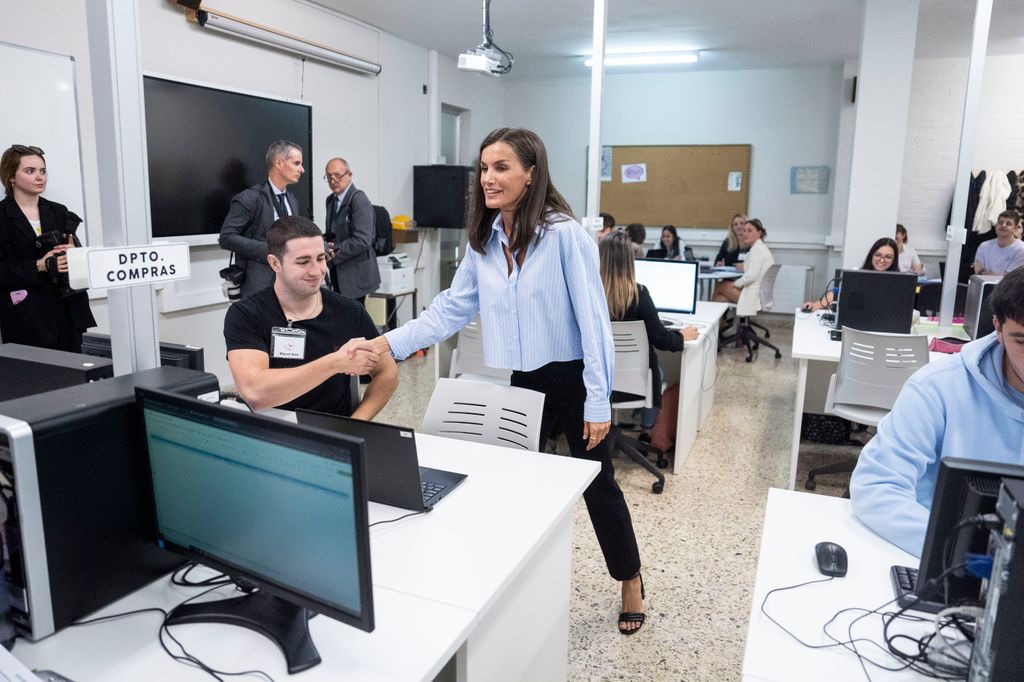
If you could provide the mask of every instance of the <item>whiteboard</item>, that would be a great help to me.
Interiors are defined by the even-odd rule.
[[[45,198],[65,205],[88,223],[85,209],[74,61],[72,57],[0,42],[0,92],[4,92],[4,103],[0,110],[0,148],[6,149],[13,144],[33,145],[44,149],[49,178]],[[87,231],[80,228],[78,234],[83,243],[87,242]],[[95,233],[100,243],[101,236],[97,225]]]

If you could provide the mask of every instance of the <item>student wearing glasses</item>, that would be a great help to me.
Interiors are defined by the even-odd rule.
[[[71,352],[81,353],[83,331],[97,324],[90,310],[87,292],[70,289],[67,277],[67,251],[80,245],[75,234],[82,220],[63,205],[43,198],[48,179],[43,150],[35,146],[13,145],[0,156],[0,179],[6,195],[0,203],[0,334],[2,341]]]
[[[898,249],[896,241],[890,238],[879,238],[868,252],[861,269],[864,270],[881,272],[885,271],[892,272],[899,272]],[[805,312],[810,312],[820,310],[829,306],[834,300],[834,293],[831,291],[816,301],[806,301],[801,308]]]

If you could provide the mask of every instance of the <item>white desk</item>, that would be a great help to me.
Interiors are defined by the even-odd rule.
[[[743,275],[743,271],[733,268],[721,268],[699,273],[698,278],[698,282],[700,294],[700,298],[705,301],[709,301],[713,292],[714,286],[719,280],[734,280],[739,278]]]
[[[728,304],[699,301],[694,315],[660,314],[662,318],[675,320],[683,324],[698,323],[700,332],[698,339],[686,343],[684,353],[658,352],[658,357],[662,365],[666,382],[671,383],[674,377],[678,376],[680,391],[677,419],[673,474],[680,473],[690,451],[713,406],[717,373],[717,355],[720,318],[728,308]]]
[[[302,674],[302,680],[432,680],[455,655],[458,680],[535,679],[567,679],[572,507],[599,470],[598,463],[513,450],[417,434],[421,464],[466,473],[470,476],[429,514],[370,529],[376,630],[368,634],[319,615],[309,623],[323,662]],[[201,680],[210,678],[165,656],[156,639],[159,615],[148,614],[67,630],[35,644],[19,641],[13,653],[30,667],[51,668],[79,681]],[[263,669],[277,680],[288,679],[281,654],[269,640],[245,629],[220,625],[193,625],[173,629],[189,650],[210,665],[225,670]],[[199,590],[172,587],[165,577],[112,605],[99,614],[115,613],[151,606],[171,607]],[[403,510],[370,503],[370,523],[404,514]]]
[[[823,578],[815,565],[814,546],[821,541],[837,542],[847,550],[850,569],[845,577],[772,594],[765,610],[809,645],[830,643],[820,628],[839,610],[851,607],[877,608],[894,597],[888,571],[893,564],[917,566],[919,560],[882,539],[857,521],[847,500],[806,493],[771,489],[769,493],[742,670],[744,681],[863,681],[865,677],[854,654],[841,648],[810,649],[800,645],[764,616],[759,609],[768,590]],[[874,616],[860,620],[853,633],[883,643],[880,618]],[[871,680],[913,680],[928,679],[914,672],[887,672],[868,665]],[[866,643],[858,646],[859,650],[892,667],[897,667],[894,661]],[[829,631],[846,640],[846,625],[857,613]],[[923,632],[928,626],[895,625],[897,632]]]
[[[830,339],[831,328],[823,325],[821,319],[822,311],[807,314],[797,309],[795,313],[792,346],[792,357],[798,361],[798,374],[793,423],[789,484],[790,489],[794,489],[799,451],[803,412],[820,412],[830,376],[837,371],[843,342]],[[941,328],[933,324],[921,323],[913,328],[912,333],[928,335],[929,339],[948,336],[967,338],[961,327]],[[931,361],[948,356],[942,353],[930,352],[929,357]]]

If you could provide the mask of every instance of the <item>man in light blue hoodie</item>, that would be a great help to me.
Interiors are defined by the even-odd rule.
[[[849,488],[854,511],[862,522],[883,537],[917,557],[922,551],[940,460],[948,456],[1024,465],[1024,267],[1006,275],[989,297],[994,315],[994,333],[965,345],[961,353],[932,362],[917,372],[904,386],[890,414],[880,422],[876,436],[863,448]]]

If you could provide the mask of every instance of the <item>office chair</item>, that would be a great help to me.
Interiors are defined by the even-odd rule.
[[[921,286],[916,297],[915,308],[924,316],[935,316],[939,314],[941,302],[942,283],[929,283]],[[968,285],[958,283],[954,306],[953,317],[962,317],[965,309]]]
[[[612,400],[613,420],[607,439],[613,455],[616,451],[620,451],[655,476],[657,480],[652,484],[652,493],[659,494],[664,491],[665,475],[647,459],[646,454],[650,449],[650,445],[625,435],[619,422],[616,410],[625,409],[648,408],[653,406],[653,377],[649,362],[650,347],[644,321],[620,321],[612,323],[612,333],[615,350],[615,365],[612,386]],[[663,455],[659,457],[659,465],[667,467],[668,462]]]
[[[831,377],[825,405],[825,413],[835,415],[874,428],[891,409],[902,387],[909,377],[929,361],[928,336],[867,332],[844,327],[838,371]],[[857,464],[855,459],[850,462],[843,462],[810,470],[804,487],[813,491],[816,487],[815,477],[822,474],[851,473]]]
[[[424,415],[421,432],[440,436],[532,451],[538,451],[545,394],[527,389],[461,379],[439,378]]]
[[[512,370],[491,368],[484,363],[482,335],[479,316],[460,330],[458,337],[457,348],[453,351],[449,377],[509,386]]]
[[[728,342],[738,339],[747,348],[748,354],[745,362],[752,362],[754,352],[758,350],[761,344],[774,350],[776,359],[781,359],[781,352],[778,347],[766,340],[770,335],[769,330],[764,326],[755,322],[751,316],[737,317],[735,332],[720,337],[719,344],[719,350]],[[774,263],[763,276],[759,285],[759,292],[762,311],[770,311],[774,306],[774,288],[778,273],[782,266]],[[757,335],[755,328],[765,331],[764,338]]]

